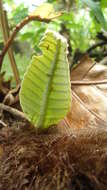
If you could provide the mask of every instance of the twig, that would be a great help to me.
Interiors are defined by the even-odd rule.
[[[7,18],[6,11],[3,10],[3,4],[2,0],[0,0],[0,22],[3,35],[4,41],[4,45],[5,45],[9,37],[9,31],[8,22]],[[9,49],[8,50],[8,54],[13,71],[14,75],[14,76],[16,80],[16,84],[18,84],[20,80],[19,77],[18,69],[17,68],[14,57],[13,53],[11,48]]]
[[[86,80],[88,81],[84,80],[76,81],[73,81],[71,79],[71,84],[74,85],[102,85],[100,84],[104,85],[102,84],[107,84],[107,80],[91,81]]]
[[[40,16],[31,15],[27,17],[23,20],[23,21],[16,26],[13,32],[6,43],[4,48],[3,49],[1,54],[0,55],[0,71],[2,66],[2,65],[4,57],[12,43],[18,32],[27,24],[32,21],[36,21],[45,22],[47,23],[50,22],[50,19],[45,18],[41,18]]]
[[[17,86],[20,82],[20,79],[18,70],[15,60],[11,46],[8,50],[9,60],[10,58],[11,67],[13,71],[14,76],[16,83]],[[4,36],[4,45],[5,45],[8,39],[10,34],[9,33],[9,29],[7,17],[6,11],[3,11],[3,15],[4,19],[3,18],[5,27],[5,32],[3,36]]]
[[[0,110],[6,111],[13,115],[17,117],[20,117],[22,119],[27,120],[23,112],[20,111],[16,109],[6,105],[2,104],[0,104]]]
[[[107,44],[107,41],[102,41],[104,42],[100,42],[93,45],[89,48],[87,49],[87,53],[90,53],[91,51],[99,46],[101,47],[102,46]]]
[[[3,17],[3,5],[2,0],[0,0],[0,22],[2,26],[3,33],[5,33],[5,29]]]
[[[6,123],[4,123],[1,119],[0,122],[0,128],[3,127],[7,127]]]

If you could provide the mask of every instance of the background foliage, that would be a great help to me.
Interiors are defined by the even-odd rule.
[[[58,0],[60,1],[53,0],[49,0],[46,2],[52,3],[57,11],[62,11],[63,15],[59,18],[55,20],[48,24],[44,23],[37,22],[33,22],[28,25],[22,30],[21,31],[19,35],[18,35],[14,44],[14,48],[16,60],[20,73],[22,79],[22,77],[24,72],[32,55],[32,54],[37,53],[39,52],[38,45],[39,42],[44,33],[44,32],[47,28],[52,29],[61,33],[68,39],[69,45],[70,62],[72,62],[73,58],[77,52],[81,52],[82,53],[86,52],[88,48],[99,41],[99,38],[97,37],[98,33],[107,33],[107,1],[105,0],[77,0],[73,1],[69,0],[68,1],[64,0]],[[8,14],[10,29],[12,31],[14,27],[18,23],[24,18],[31,13],[29,11],[29,8],[22,3],[18,5],[17,8],[13,0],[4,0],[4,5],[7,10],[8,10]],[[9,62],[7,56],[3,65],[3,70],[8,70],[7,75],[7,77],[12,75],[11,70],[9,67]],[[1,48],[3,42],[1,32],[0,35],[0,46]],[[99,51],[99,47],[97,50]],[[34,7],[34,5],[31,6]]]

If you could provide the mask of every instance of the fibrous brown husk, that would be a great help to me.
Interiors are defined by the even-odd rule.
[[[2,132],[0,139],[2,139],[2,147],[4,152],[1,156],[0,163],[0,190],[49,190],[81,190],[89,190],[93,189],[98,190],[107,189],[107,135],[107,131],[99,130],[93,130],[89,128],[81,130],[72,130],[70,134],[58,134],[54,132],[54,135],[50,133],[46,134],[38,134],[34,129],[30,129],[27,125],[26,128],[21,128],[16,130],[10,129],[12,130],[7,131],[8,136]]]

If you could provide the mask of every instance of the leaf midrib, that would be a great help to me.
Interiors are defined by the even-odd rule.
[[[49,73],[49,77],[48,75],[49,79],[47,85],[45,89],[45,91],[43,95],[43,98],[40,110],[39,118],[37,123],[37,127],[39,128],[43,128],[45,120],[45,118],[47,110],[49,98],[49,95],[51,91],[53,79],[56,68],[57,62],[59,56],[60,48],[61,40],[59,39],[56,46],[56,50],[52,64],[52,66]]]

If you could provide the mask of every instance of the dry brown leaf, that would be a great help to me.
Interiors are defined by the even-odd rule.
[[[74,127],[80,128],[85,127],[102,127],[107,126],[107,84],[101,84],[99,85],[72,85],[72,104],[70,113],[68,113],[66,120],[69,126]],[[86,55],[85,55],[80,62],[80,63],[71,73],[71,79],[72,81],[79,80],[95,81],[107,79],[107,67],[98,63],[93,63],[91,59]]]
[[[82,57],[78,66],[73,69],[71,73],[71,80],[82,80],[90,69],[94,64],[92,60],[87,56],[89,55],[86,55]]]

